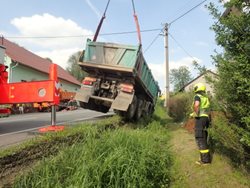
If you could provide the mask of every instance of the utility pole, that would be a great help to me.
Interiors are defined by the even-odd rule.
[[[164,28],[165,44],[165,61],[166,75],[166,79],[165,81],[166,85],[165,92],[165,96],[164,107],[168,107],[169,95],[169,54],[168,39],[168,26],[170,26],[166,23]]]

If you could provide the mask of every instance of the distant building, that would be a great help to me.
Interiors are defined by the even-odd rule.
[[[188,83],[179,90],[181,92],[185,91],[186,92],[193,91],[194,85],[198,83],[204,83],[206,85],[206,89],[207,93],[213,96],[214,94],[214,89],[211,84],[207,82],[206,77],[208,77],[214,80],[214,79],[218,79],[218,75],[215,73],[209,70],[205,72],[194,79]]]
[[[48,80],[49,74],[49,68],[52,63],[49,59],[45,59],[6,39],[0,37],[0,45],[2,46],[2,50],[1,54],[1,58],[5,59],[0,59],[0,63],[4,62],[4,64],[8,66],[8,83],[19,82],[24,82],[44,80]],[[58,78],[60,83],[63,90],[72,91],[77,91],[80,87],[81,83],[75,78],[62,68],[58,65]],[[5,53],[3,52],[5,47]]]
[[[237,8],[236,6],[232,6],[227,8],[226,9],[223,13],[221,17],[226,17],[230,15],[231,14],[238,16],[241,15],[242,12],[249,13],[250,11],[250,0],[243,0],[242,3],[242,5],[245,5],[245,8],[241,10],[242,9]]]

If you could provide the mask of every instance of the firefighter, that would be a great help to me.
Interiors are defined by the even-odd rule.
[[[195,162],[197,164],[201,165],[205,164],[209,164],[211,163],[211,159],[207,141],[208,134],[207,129],[209,126],[209,109],[210,103],[208,98],[206,95],[206,88],[204,84],[200,83],[199,83],[194,86],[194,90],[195,94],[193,103],[192,107],[193,111],[194,112],[190,115],[195,118],[195,139],[199,149],[200,155],[200,160]]]

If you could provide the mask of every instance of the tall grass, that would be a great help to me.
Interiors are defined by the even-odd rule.
[[[45,159],[35,168],[29,173],[18,178],[14,183],[14,187],[54,187],[52,188],[61,187],[132,187],[169,187],[170,181],[170,169],[172,165],[172,158],[170,153],[168,144],[169,138],[167,131],[162,124],[161,117],[167,114],[162,110],[157,108],[157,111],[163,113],[158,116],[156,115],[144,129],[132,129],[125,125],[123,128],[111,127],[113,129],[106,129],[100,132],[100,127],[96,125],[85,130],[84,135],[84,141],[72,145],[60,151],[57,156]]]

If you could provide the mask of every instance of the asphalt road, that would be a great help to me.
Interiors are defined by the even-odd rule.
[[[18,143],[31,137],[35,135],[30,133],[35,132],[40,128],[45,127],[51,124],[51,114],[46,112],[47,113],[31,113],[27,114],[15,115],[8,117],[4,118],[0,118],[0,148],[6,147],[6,146]],[[107,114],[102,113],[89,110],[81,109],[71,111],[62,111],[56,113],[56,125],[68,125],[83,121],[105,116],[105,115],[112,114],[112,112]]]

